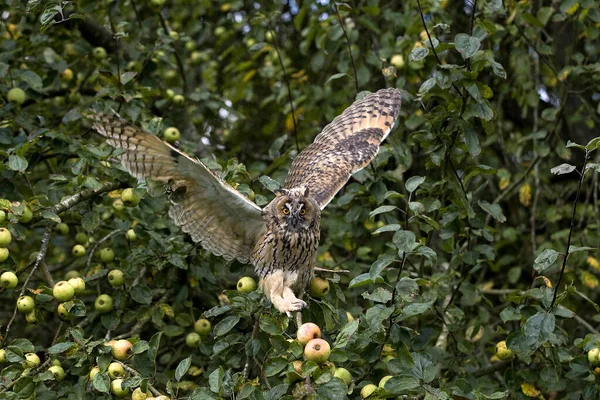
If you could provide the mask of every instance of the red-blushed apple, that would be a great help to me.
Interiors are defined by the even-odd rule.
[[[307,360],[312,361],[318,364],[324,363],[328,360],[331,350],[329,343],[323,339],[317,338],[309,341],[306,345],[304,351],[304,356]]]
[[[120,361],[124,361],[131,355],[132,351],[132,343],[127,340],[122,339],[114,341],[111,345],[112,349],[112,354],[114,358]]]
[[[297,341],[304,347],[311,339],[321,338],[321,331],[319,327],[313,323],[309,322],[301,325],[297,332]]]

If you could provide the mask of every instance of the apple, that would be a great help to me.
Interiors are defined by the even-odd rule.
[[[122,386],[123,380],[119,378],[120,379],[116,379],[111,382],[111,392],[118,398],[126,396],[128,393],[128,388],[125,388]]]
[[[155,400],[171,400],[169,396],[162,395],[160,396],[155,397]],[[150,400],[149,398],[148,400]]]
[[[195,322],[194,327],[195,332],[203,336],[207,335],[210,331],[211,327],[211,324],[207,319],[201,318]]]
[[[6,215],[5,211],[1,210],[0,211],[0,223],[3,223],[5,220],[6,219]]]
[[[95,48],[94,48],[92,53],[93,57],[97,60],[102,60],[106,58],[107,57],[107,53],[105,49],[102,47],[97,47]]]
[[[70,312],[67,309],[64,304],[65,303],[60,303],[57,308],[57,312],[59,316],[62,320],[69,320],[71,316]]]
[[[393,55],[390,61],[390,64],[399,69],[403,68],[405,64],[405,62],[404,58],[402,54],[397,54]]]
[[[125,372],[124,368],[122,364],[118,362],[113,362],[109,364],[108,369],[108,373],[111,379],[113,379],[120,378],[124,376]]]
[[[72,80],[73,80],[74,75],[73,71],[70,68],[66,68],[65,70],[60,73],[60,79],[65,82],[69,82]]]
[[[85,291],[86,286],[85,282],[82,278],[78,277],[73,277],[67,281],[69,285],[73,287],[75,295],[76,294],[80,294]]]
[[[321,331],[319,327],[313,323],[309,322],[303,324],[298,328],[297,335],[297,339],[300,344],[304,347],[311,339],[321,338]]]
[[[7,360],[6,354],[6,350],[4,349],[0,349],[0,363],[5,363]]]
[[[124,284],[124,275],[122,271],[118,269],[114,269],[109,272],[108,277],[109,284],[114,287],[118,287]]]
[[[76,243],[81,244],[79,245],[84,245],[88,243],[88,235],[83,232],[79,232],[75,235],[75,239]]]
[[[74,256],[79,258],[84,256],[86,252],[86,248],[79,244],[76,244],[72,249],[72,253]]]
[[[6,261],[8,258],[9,254],[9,250],[6,248],[0,248],[0,263]]]
[[[384,388],[387,381],[391,379],[393,376],[391,375],[387,375],[389,376],[384,376],[380,381],[378,386],[381,388]]]
[[[237,286],[237,291],[241,293],[249,293],[257,289],[257,285],[255,280],[251,277],[242,277],[237,283],[236,288]]]
[[[64,378],[65,377],[65,373],[64,369],[60,366],[51,366],[48,370],[53,373],[54,378],[57,382],[61,382]]]
[[[377,390],[377,386],[373,384],[368,384],[361,389],[360,394],[363,399],[368,397],[372,394]]]
[[[497,343],[496,348],[496,356],[501,360],[507,360],[512,358],[513,354],[511,350],[507,347],[506,341],[502,341]]]
[[[197,347],[201,344],[201,338],[199,334],[195,332],[190,332],[186,337],[185,342],[186,340],[186,345],[192,348],[196,348]]]
[[[194,41],[193,40],[189,40],[185,42],[185,47],[187,51],[193,51],[195,49],[196,45]]]
[[[70,280],[73,278],[79,277],[80,275],[78,271],[76,270],[70,270],[72,271],[68,271],[65,275],[65,280],[69,281]]]
[[[27,206],[26,205],[19,219],[19,222],[22,223],[26,223],[30,222],[33,217],[33,213],[29,207]]]
[[[113,301],[111,297],[109,295],[105,294],[101,294],[96,298],[95,303],[95,310],[99,312],[100,313],[107,313],[111,311],[113,306]]]
[[[56,225],[56,230],[62,235],[67,235],[69,232],[69,226],[65,223],[60,223]]]
[[[127,68],[129,71],[140,72],[142,69],[142,65],[140,62],[136,61],[131,61],[127,64]]]
[[[132,207],[134,207],[138,205],[141,199],[135,194],[132,188],[127,188],[122,191],[121,196],[121,200],[125,206]]]
[[[185,103],[185,99],[183,95],[177,94],[173,96],[173,104],[176,106],[180,107],[184,105]]]
[[[0,228],[0,247],[6,247],[10,244],[12,240],[12,236],[9,230],[5,228]]]
[[[7,271],[1,274],[0,277],[0,285],[5,288],[10,289],[12,289],[16,287],[18,283],[18,278],[16,274],[11,271]]]
[[[111,346],[112,348],[112,354],[114,358],[120,361],[126,360],[132,353],[132,343],[127,340],[118,340],[113,342]]]
[[[344,368],[336,368],[333,376],[341,380],[349,387],[352,381],[352,376],[348,370]]]
[[[94,366],[90,371],[88,376],[90,380],[94,380],[93,379],[100,371],[100,370],[98,366]]]
[[[318,277],[314,277],[310,283],[309,293],[312,297],[317,298],[321,298],[325,296],[329,292],[330,288],[329,282],[325,279]]]
[[[131,396],[132,398],[132,400],[144,400],[148,398],[148,394],[144,393],[139,387],[133,391]]]
[[[304,351],[304,356],[308,361],[312,361],[318,364],[323,364],[328,360],[331,350],[329,343],[323,339],[317,338],[309,341],[306,345]]]
[[[597,348],[593,348],[587,353],[588,360],[593,366],[597,366],[600,365],[600,348],[596,347]]]
[[[126,239],[131,242],[137,240],[137,236],[134,230],[135,229],[129,229],[126,233]]]
[[[154,11],[160,11],[160,10],[164,5],[166,0],[150,0],[150,8]]]
[[[36,367],[40,365],[41,361],[38,355],[34,353],[29,353],[25,354],[25,360],[26,360],[23,364],[24,369],[25,368],[31,368]]]
[[[17,309],[23,313],[27,314],[34,310],[35,306],[35,303],[33,298],[29,296],[22,296],[18,298],[17,303]]]
[[[75,291],[73,287],[66,281],[60,281],[54,285],[53,290],[53,295],[56,300],[60,302],[65,302],[70,300],[75,296]]]
[[[34,310],[28,313],[27,313],[25,318],[28,323],[32,324],[36,324],[38,321],[36,313],[36,311]]]
[[[180,132],[177,128],[173,127],[170,127],[164,130],[164,137],[167,142],[170,143],[175,143],[180,137]]]
[[[115,257],[114,251],[110,248],[107,247],[100,250],[99,254],[101,259],[103,263],[108,263],[113,261]]]
[[[169,33],[169,37],[174,40],[179,40],[180,36],[180,34],[178,32],[174,31],[170,31]]]
[[[15,103],[19,105],[21,105],[25,102],[26,98],[26,94],[25,93],[22,89],[18,88],[13,88],[8,91],[7,98],[9,102]]]

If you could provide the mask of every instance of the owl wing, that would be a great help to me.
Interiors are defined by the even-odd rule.
[[[314,198],[322,209],[328,204],[335,195],[345,184],[353,173],[357,172],[369,164],[376,155],[382,142],[390,132],[399,113],[401,105],[401,95],[399,89],[389,88],[370,94],[354,103],[338,116],[317,135],[313,143],[306,148],[294,159],[284,185],[287,189],[302,186],[308,187],[310,196]]]
[[[93,128],[99,133],[107,138],[110,145],[125,152],[119,156],[125,168],[135,177],[139,179],[149,178],[167,183],[173,191],[172,202],[174,202],[168,213],[184,232],[189,233],[194,242],[198,242],[209,251],[228,260],[235,259],[243,263],[248,263],[255,244],[266,229],[259,207],[235,190],[199,160],[192,158],[169,144],[118,117],[100,113],[92,113],[88,116],[93,122]]]

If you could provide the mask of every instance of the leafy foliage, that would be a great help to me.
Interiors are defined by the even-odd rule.
[[[10,274],[0,290],[0,399],[111,398],[116,370],[123,369],[123,390],[194,399],[358,398],[361,392],[371,398],[406,396],[429,399],[598,398],[598,273],[598,174],[600,167],[597,132],[600,110],[599,10],[594,0],[541,2],[485,0],[462,3],[432,1],[334,3],[325,1],[231,2],[149,0],[60,2],[6,0],[0,22],[0,224],[11,232],[12,241],[0,250],[0,273],[16,273],[19,283],[13,288]],[[296,371],[292,361],[303,360],[303,347],[294,339],[297,322],[269,308],[258,292],[242,293],[234,290],[238,277],[252,274],[248,267],[212,256],[194,243],[167,218],[168,200],[152,182],[136,183],[114,160],[112,149],[90,130],[85,116],[88,109],[113,110],[159,137],[171,126],[182,132],[177,146],[198,157],[261,207],[272,198],[297,151],[307,146],[321,129],[357,97],[385,86],[402,88],[403,104],[400,121],[370,167],[359,172],[324,211],[318,261],[332,289],[324,298],[309,298],[301,320],[317,323],[333,351],[324,365],[306,359]],[[53,296],[53,284],[79,275],[85,279],[85,289],[60,305]],[[34,312],[19,313],[16,300],[26,295],[35,300]],[[142,202],[125,206],[119,195],[129,186]],[[122,361],[111,339],[127,339],[131,345]],[[209,333],[191,336],[200,317],[213,324]],[[124,283],[109,282],[107,275],[116,268],[124,273]],[[349,385],[336,372],[343,367],[353,376]],[[52,364],[65,370],[64,380],[49,368]]]

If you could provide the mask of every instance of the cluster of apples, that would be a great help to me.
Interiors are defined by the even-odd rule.
[[[207,337],[211,329],[211,322],[204,318],[200,318],[195,322],[194,327],[194,332],[189,333],[186,337],[185,341],[187,346],[192,348],[196,348],[200,346],[202,339]]]
[[[24,375],[28,374],[27,370],[37,368],[41,365],[41,361],[39,356],[35,353],[31,352],[24,355],[25,361],[21,364],[25,370]],[[53,375],[55,380],[59,382],[63,380],[65,376],[65,371],[61,366],[60,361],[55,359],[51,361],[51,365],[48,369]],[[0,349],[0,364],[6,363],[8,360],[5,349]]]

